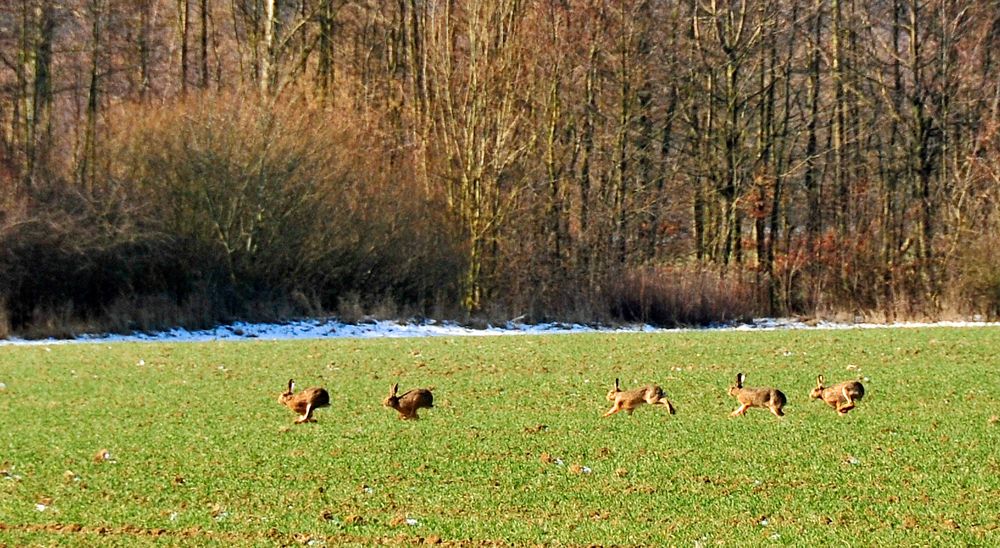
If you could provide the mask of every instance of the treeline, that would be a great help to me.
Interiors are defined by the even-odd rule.
[[[992,255],[1000,222],[1000,1],[672,0],[231,0],[15,0],[0,5],[0,334],[32,335],[98,329],[126,330],[327,313],[582,320],[643,320],[664,324],[695,323],[758,314],[856,315],[885,319],[1000,313],[1000,271]]]

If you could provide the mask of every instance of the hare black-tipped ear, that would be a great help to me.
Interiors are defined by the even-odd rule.
[[[616,391],[620,391],[619,384],[619,378],[616,378],[615,381],[615,389]]]
[[[818,375],[817,378],[817,385],[818,387],[822,387],[824,382],[824,378],[823,375]]]
[[[745,374],[741,372],[736,375],[738,376],[737,377],[736,384],[738,388],[742,388],[743,387],[743,383],[745,379]]]
[[[390,392],[390,397],[396,396],[398,389],[398,383],[395,383],[391,385]]]
[[[289,379],[288,386],[288,392],[293,392],[294,390],[294,383],[293,379]]]

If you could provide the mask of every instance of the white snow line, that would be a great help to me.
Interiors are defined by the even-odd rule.
[[[301,320],[278,324],[251,324],[240,322],[204,330],[193,331],[177,328],[158,333],[136,333],[128,335],[100,334],[85,334],[73,339],[46,339],[38,340],[8,339],[0,340],[0,346],[15,345],[29,345],[42,346],[77,343],[153,342],[201,342],[255,340],[301,340],[355,338],[393,338],[534,335],[552,335],[578,333],[682,333],[712,331],[834,330],[906,328],[961,327],[999,327],[1000,322],[951,321],[931,323],[911,322],[888,324],[819,322],[811,324],[792,319],[774,318],[761,318],[748,323],[718,324],[706,327],[690,328],[659,328],[644,324],[638,324],[619,327],[597,327],[578,324],[558,324],[552,323],[531,325],[511,322],[501,327],[492,326],[482,329],[464,327],[452,322],[401,323],[387,320],[350,324],[332,320]]]

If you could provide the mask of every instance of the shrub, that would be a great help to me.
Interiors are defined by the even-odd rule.
[[[167,240],[181,244],[178,252],[197,259],[186,261],[193,284],[232,293],[239,315],[248,319],[334,310],[345,295],[353,295],[361,307],[393,305],[421,310],[434,306],[437,299],[452,298],[447,289],[460,277],[460,255],[436,198],[418,188],[409,165],[390,161],[376,132],[355,126],[349,113],[316,109],[307,104],[263,105],[252,99],[236,97],[202,97],[153,110],[144,107],[140,122],[117,136],[122,151],[112,173],[116,179],[129,182],[150,203],[149,216]],[[246,306],[264,301],[274,306]]]
[[[417,187],[410,167],[401,161],[387,161],[377,134],[344,122],[351,116],[300,105],[269,106],[235,96],[204,96],[172,104],[123,106],[108,125],[116,129],[105,146],[112,158],[96,181],[83,185],[57,179],[33,182],[30,188],[4,184],[0,196],[0,336],[72,335],[84,331],[127,331],[160,329],[174,326],[201,327],[232,320],[274,320],[334,310],[346,295],[362,309],[419,313],[451,309],[461,268],[461,254],[436,196]]]
[[[996,230],[985,230],[981,235],[971,238],[963,248],[963,252],[959,254],[956,267],[952,270],[956,275],[955,286],[957,295],[952,299],[961,304],[962,312],[968,314],[981,314],[990,319],[1000,318],[1000,267],[993,258],[992,254],[996,248]]]
[[[757,292],[751,283],[744,282],[735,271],[724,277],[713,271],[688,267],[650,267],[627,272],[608,284],[607,303],[612,316],[624,321],[649,323],[657,326],[670,327],[702,325],[720,321],[749,318],[765,309],[756,299]]]

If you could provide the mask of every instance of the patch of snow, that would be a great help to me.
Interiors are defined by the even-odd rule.
[[[352,324],[330,319],[308,319],[277,323],[255,323],[238,322],[202,330],[191,330],[176,328],[157,333],[105,334],[84,334],[72,339],[43,339],[39,340],[9,339],[0,340],[0,345],[40,345],[51,351],[46,345],[72,343],[156,342],[198,342],[260,339],[272,340],[343,338],[393,338],[447,336],[452,337],[586,333],[592,332],[613,333],[678,333],[698,331],[753,331],[863,329],[940,327],[1000,327],[1000,322],[985,322],[981,321],[922,323],[914,322],[886,324],[859,323],[809,322],[786,318],[759,318],[748,322],[715,323],[707,327],[691,328],[660,328],[645,324],[638,324],[615,327],[562,323],[525,324],[514,320],[500,325],[477,329],[463,326],[455,322],[430,320],[402,322],[390,320],[373,320]],[[141,358],[136,365],[146,365]]]

